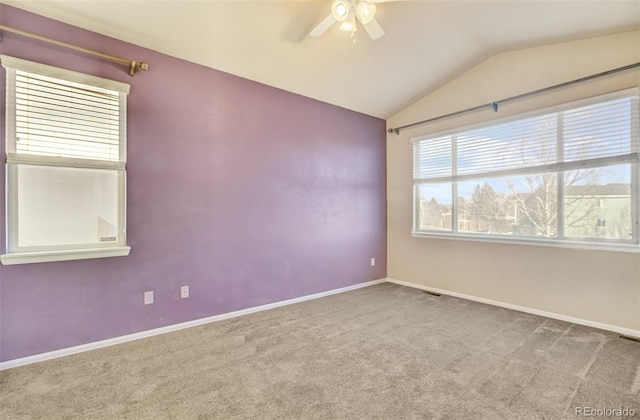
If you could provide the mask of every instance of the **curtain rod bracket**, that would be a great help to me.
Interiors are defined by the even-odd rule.
[[[138,62],[134,60],[131,60],[130,67],[130,73],[129,71],[130,76],[134,76],[135,72],[138,71],[143,71],[149,70],[149,66],[147,63],[143,62]]]

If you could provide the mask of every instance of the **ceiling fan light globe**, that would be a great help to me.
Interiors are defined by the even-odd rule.
[[[373,19],[375,15],[376,8],[375,4],[372,4],[365,1],[360,1],[356,8],[356,14],[358,18],[362,24],[366,24],[370,23]]]
[[[343,31],[350,32],[355,32],[357,29],[355,19],[355,15],[352,13],[350,13],[348,19],[344,20],[340,25],[340,29]]]
[[[349,13],[350,5],[347,1],[343,0],[337,0],[332,3],[331,12],[333,16],[338,22],[344,22],[347,18]]]
[[[342,31],[349,32],[355,32],[356,30],[356,26],[350,22],[349,21],[345,21],[341,23],[340,28]]]

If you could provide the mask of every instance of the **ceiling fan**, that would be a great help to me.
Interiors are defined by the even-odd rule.
[[[331,5],[331,13],[319,24],[311,31],[309,35],[314,37],[318,37],[325,33],[334,23],[339,22],[341,30],[352,33],[357,30],[356,19],[360,22],[371,38],[375,40],[383,36],[385,32],[374,17],[376,10],[376,6],[373,0],[334,0]]]

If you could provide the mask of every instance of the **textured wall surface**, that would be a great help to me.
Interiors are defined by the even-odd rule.
[[[101,51],[150,63],[152,70],[129,77],[127,68],[7,33],[0,44],[1,53],[132,84],[128,102],[128,241],[133,249],[128,257],[0,267],[0,360],[8,360],[328,290],[386,277],[386,234],[385,121],[363,115],[223,73],[0,4],[0,23]],[[142,297],[144,290],[155,290],[155,304],[143,306]],[[191,298],[179,300],[179,286],[190,285]],[[0,200],[4,202],[4,170],[0,174]],[[0,131],[4,134],[4,101]],[[377,259],[376,267],[370,267],[371,256]],[[6,218],[1,205],[0,220]],[[4,135],[0,147],[4,151]]]

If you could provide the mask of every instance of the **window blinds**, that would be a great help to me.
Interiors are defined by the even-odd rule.
[[[16,154],[23,154],[114,161],[120,161],[121,97],[124,93],[99,87],[73,82],[19,70],[15,70],[16,120]]]
[[[472,178],[482,175],[520,174],[575,169],[595,164],[599,166],[619,162],[638,162],[639,105],[639,95],[635,93],[618,98],[579,107],[469,130],[464,130],[444,136],[413,140],[415,181],[442,181]]]
[[[639,95],[600,103],[566,111],[563,113],[564,123],[563,127],[564,161],[575,161],[592,158],[611,157],[638,152],[638,142],[639,110],[638,105]]]
[[[414,142],[414,178],[421,179],[435,178],[452,175],[452,135],[442,137],[434,138],[427,141]]]

